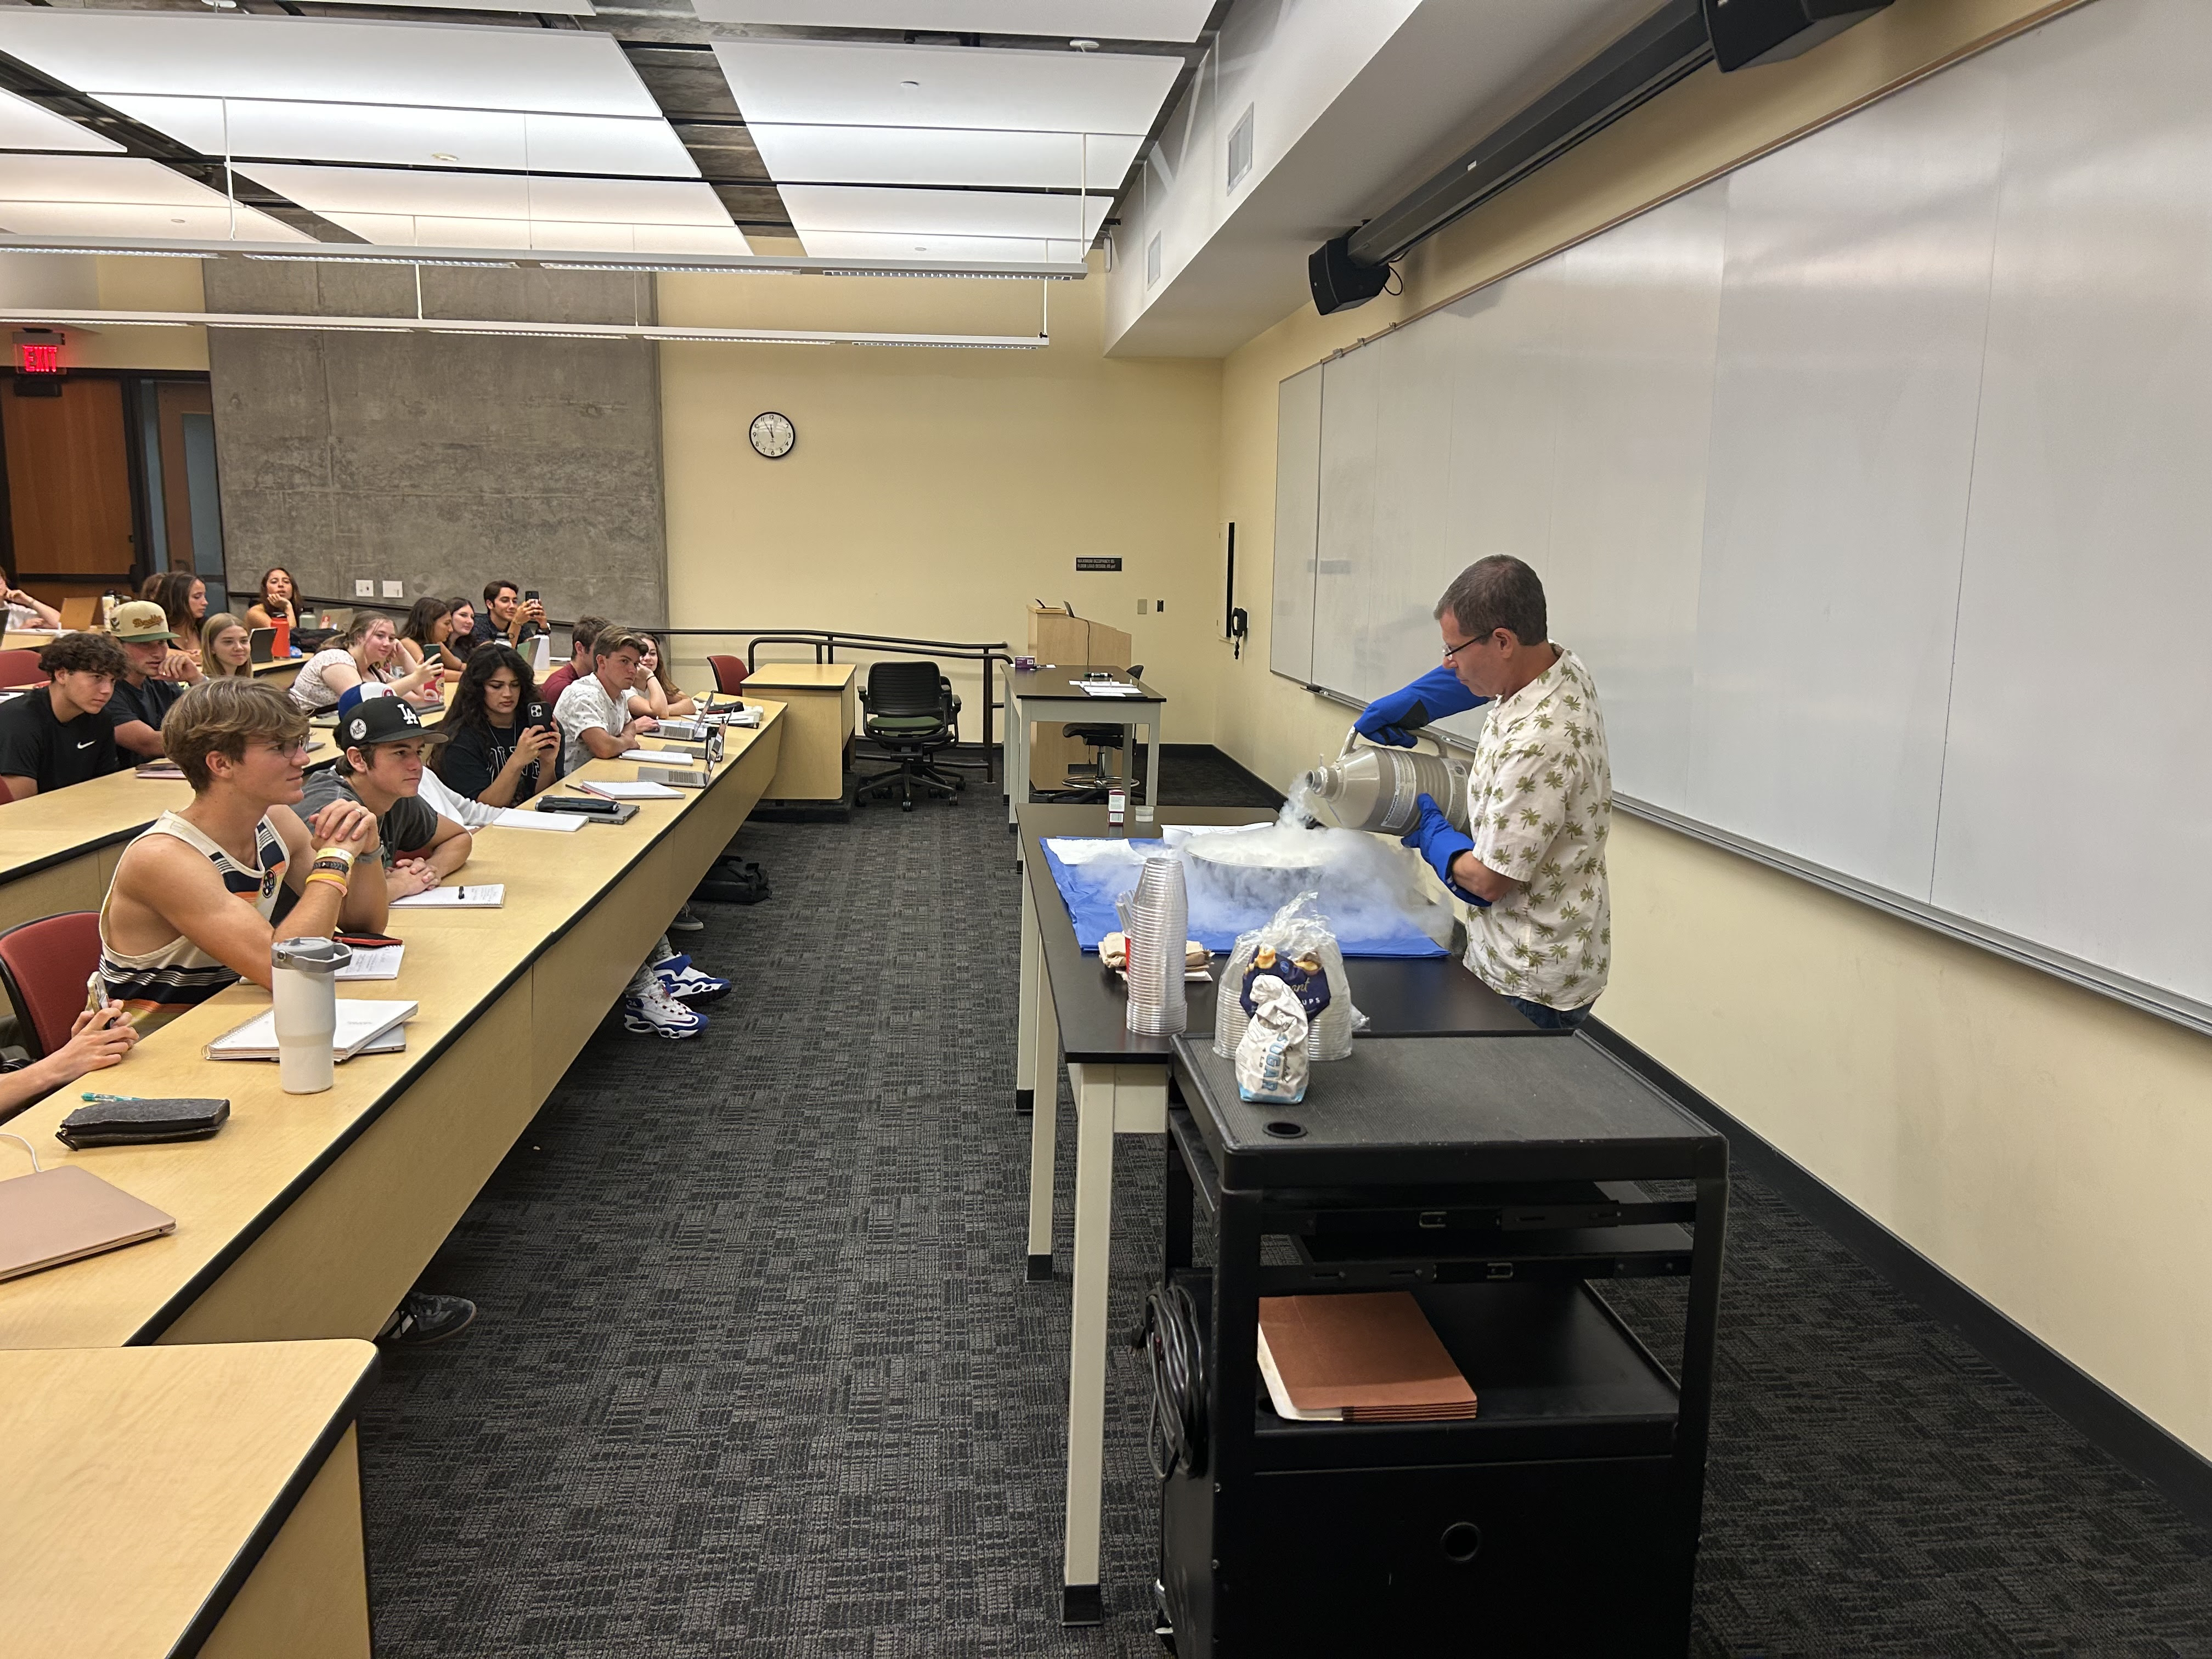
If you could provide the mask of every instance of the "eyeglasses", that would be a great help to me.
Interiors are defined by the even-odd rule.
[[[311,752],[313,745],[313,738],[311,735],[301,737],[288,743],[271,740],[266,745],[272,752],[281,757],[306,756]]]
[[[1476,636],[1462,641],[1458,645],[1444,647],[1442,653],[1442,660],[1446,663],[1450,663],[1457,653],[1473,646],[1481,642],[1483,636]]]

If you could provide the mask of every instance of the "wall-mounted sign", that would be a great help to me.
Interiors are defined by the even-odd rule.
[[[1073,562],[1077,573],[1117,573],[1122,570],[1122,559],[1119,556],[1077,556]]]

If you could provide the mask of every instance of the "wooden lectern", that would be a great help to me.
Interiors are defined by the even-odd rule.
[[[1050,663],[1069,667],[1109,667],[1125,672],[1130,667],[1131,635],[1104,623],[1074,616],[1066,605],[1034,605],[1030,615],[1028,650],[1042,665]],[[1030,782],[1040,790],[1065,788],[1070,764],[1087,761],[1089,752],[1083,744],[1062,735],[1060,720],[1038,726],[1031,733]],[[1121,766],[1125,776],[1131,763],[1126,757]]]

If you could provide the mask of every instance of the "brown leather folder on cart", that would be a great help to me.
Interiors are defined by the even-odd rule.
[[[1292,1420],[1370,1422],[1465,1419],[1476,1416],[1477,1398],[1411,1292],[1392,1292],[1261,1297],[1259,1304],[1259,1361],[1277,1413]]]

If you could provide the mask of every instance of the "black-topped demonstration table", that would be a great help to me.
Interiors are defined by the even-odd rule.
[[[1127,754],[1133,764],[1138,729],[1148,731],[1146,780],[1142,803],[1132,802],[1131,812],[1141,822],[1151,822],[1159,799],[1158,775],[1164,696],[1121,669],[1062,665],[1029,670],[1009,670],[1006,674],[1006,722],[1002,769],[1011,828],[1015,826],[1018,806],[1029,799],[1031,723],[1064,722],[1121,726]],[[1080,689],[1085,677],[1094,675],[1138,686],[1136,696],[1094,696]]]
[[[1033,1111],[1027,1277],[1039,1283],[1051,1279],[1058,1057],[1065,1054],[1078,1121],[1063,1616],[1070,1623],[1097,1622],[1109,1249],[1115,1135],[1166,1132],[1172,1038],[1139,1036],[1127,1030],[1126,984],[1083,951],[1040,842],[1046,838],[1113,835],[1103,806],[1029,804],[1018,807],[1018,826],[1024,871],[1016,1109]],[[1536,1037],[1560,1035],[1539,1030],[1453,958],[1353,959],[1346,963],[1353,1000],[1370,1021],[1364,1037],[1460,1036]],[[1127,833],[1143,839],[1166,824],[1217,825],[1268,823],[1275,814],[1252,809],[1161,807],[1155,824],[1129,826]],[[1211,1037],[1218,982],[1188,986],[1189,1032]]]

